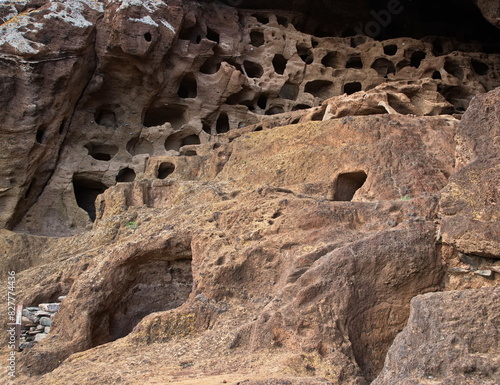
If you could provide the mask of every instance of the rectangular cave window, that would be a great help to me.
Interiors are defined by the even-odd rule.
[[[159,107],[152,107],[148,109],[144,112],[143,125],[146,127],[160,126],[168,122],[171,124],[172,128],[177,129],[181,128],[186,121],[185,113],[186,107],[179,105],[167,105]]]
[[[355,194],[364,184],[367,178],[367,174],[361,170],[356,172],[342,173],[337,178],[335,185],[334,201],[352,201]]]

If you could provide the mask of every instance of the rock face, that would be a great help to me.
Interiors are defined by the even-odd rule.
[[[96,196],[117,183],[143,179],[147,162],[154,157],[196,154],[197,150],[180,150],[186,146],[219,142],[222,133],[244,127],[250,130],[310,120],[324,120],[343,116],[376,114],[461,115],[473,96],[500,86],[500,57],[496,48],[498,30],[474,36],[489,25],[483,20],[471,33],[476,40],[466,43],[445,35],[438,38],[432,29],[421,37],[384,36],[382,41],[348,31],[347,20],[359,19],[349,27],[370,21],[362,11],[348,13],[352,6],[340,2],[335,11],[340,22],[332,31],[318,16],[308,18],[298,12],[307,2],[296,2],[293,8],[277,2],[275,11],[238,9],[211,2],[149,1],[95,2],[74,0],[69,2],[28,1],[18,5],[3,5],[5,39],[1,39],[4,95],[10,96],[2,102],[4,139],[9,143],[6,154],[15,154],[16,161],[3,163],[2,223],[6,228],[44,235],[73,235],[90,226],[96,215],[92,206]],[[408,17],[417,12],[408,4],[401,15]],[[259,7],[257,3],[248,2],[240,6]],[[394,17],[394,28],[401,21]],[[17,115],[10,112],[16,105]],[[65,36],[79,36],[69,40]]]
[[[0,217],[1,274],[16,270],[17,299],[30,309],[62,302],[42,325],[27,309],[25,325],[38,338],[17,355],[17,383],[63,384],[150,384],[176,382],[191,384],[344,384],[497,383],[498,325],[496,321],[500,267],[498,200],[500,51],[498,33],[469,1],[454,5],[452,18],[419,18],[428,2],[401,3],[401,12],[391,13],[376,2],[318,1],[168,1],[39,1],[0,3],[0,63],[1,164]],[[391,21],[379,34],[365,33],[387,13]],[[482,13],[494,24],[495,8],[477,1]],[[473,25],[456,34],[456,25],[466,14]]]
[[[500,288],[495,288],[427,294],[412,299],[409,322],[402,333],[398,335],[388,354],[386,364],[380,376],[371,384],[375,385],[390,384],[419,384],[423,383],[442,384],[496,384],[500,382],[498,367],[500,363],[500,350],[498,334],[499,326],[498,321]]]

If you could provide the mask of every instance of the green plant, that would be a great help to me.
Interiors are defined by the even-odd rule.
[[[131,229],[135,229],[133,230],[137,229],[138,225],[135,221],[129,221],[131,222],[127,222],[125,226],[130,228]]]
[[[407,194],[407,195],[402,196],[401,199],[403,201],[407,201],[411,200],[410,195]]]

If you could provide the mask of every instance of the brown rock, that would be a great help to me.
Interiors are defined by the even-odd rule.
[[[444,242],[453,246],[463,253],[495,258],[500,258],[500,208],[497,204],[500,200],[500,191],[498,181],[500,177],[500,144],[498,140],[500,136],[500,113],[498,107],[500,99],[500,90],[496,90],[478,97],[474,100],[459,126],[457,136],[458,151],[457,162],[461,169],[450,178],[450,182],[443,191],[440,205],[443,218],[441,226],[441,232]]]
[[[415,297],[411,302],[411,311],[407,326],[396,338],[388,353],[385,366],[381,374],[372,384],[376,385],[433,383],[441,385],[450,384],[477,384],[492,385],[500,382],[500,375],[497,369],[500,364],[500,350],[498,334],[498,321],[500,293],[499,287],[478,290],[456,291],[427,294]]]

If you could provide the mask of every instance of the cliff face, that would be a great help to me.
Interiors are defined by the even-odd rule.
[[[457,2],[445,13],[448,2],[282,1],[95,1],[73,0],[0,3],[0,104],[2,144],[0,205],[2,272],[16,270],[18,296],[27,307],[65,297],[45,339],[27,344],[19,355],[18,382],[34,375],[38,384],[151,383],[332,384],[365,384],[374,381],[381,384],[423,383],[431,378],[437,384],[456,383],[497,383],[498,326],[493,316],[500,269],[499,198],[500,52],[497,10],[491,2]],[[479,331],[482,321],[491,337],[486,350],[468,337]],[[429,359],[430,345],[446,351],[439,366]],[[456,335],[454,341],[438,342],[448,332]],[[471,303],[486,310],[482,313],[471,310]]]

